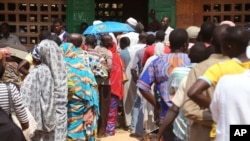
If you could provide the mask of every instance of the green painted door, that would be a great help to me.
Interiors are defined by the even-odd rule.
[[[175,27],[176,21],[175,16],[176,18],[176,11],[175,11],[176,9],[175,0],[149,0],[149,10],[148,8],[149,12],[151,9],[155,9],[156,13],[156,16],[157,20],[161,21],[161,18],[164,16],[169,16],[171,19],[171,27]],[[149,22],[151,22],[150,20]]]
[[[94,12],[95,8],[95,1],[93,0],[67,0],[66,19],[66,28],[68,32],[73,33],[79,33],[80,31],[80,26],[82,22],[86,22],[91,25],[94,19],[95,19],[94,15],[95,16]]]

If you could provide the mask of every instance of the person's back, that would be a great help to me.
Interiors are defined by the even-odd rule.
[[[200,139],[204,140],[210,140],[210,137],[207,135],[210,133],[211,127],[212,122],[211,115],[208,109],[204,108],[202,109],[195,103],[186,95],[185,96],[185,102],[183,106],[183,112],[185,117],[192,120],[194,122],[193,123],[190,128],[190,138],[192,141],[199,140],[198,138],[197,140],[197,135],[200,135]],[[189,80],[186,84],[185,94],[187,92],[188,88],[190,88],[193,83],[207,70],[207,68],[213,65],[218,62],[223,62],[229,59],[229,57],[225,56],[222,54],[220,42],[222,34],[224,33],[227,27],[230,27],[227,25],[222,25],[224,26],[219,26],[214,30],[213,35],[213,41],[212,39],[213,46],[205,49],[209,50],[213,49],[212,52],[208,59],[199,63],[192,68],[187,78]],[[213,96],[212,95],[215,87],[211,87],[202,94],[207,95]],[[202,134],[199,132],[202,131]]]
[[[217,63],[207,69],[204,74],[195,81],[187,91],[187,96],[200,107],[208,108],[211,101],[211,96],[212,98],[213,94],[214,93],[208,94],[203,93],[211,87],[216,86],[217,83],[222,76],[228,74],[238,74],[243,72],[247,69],[250,68],[250,62],[248,58],[246,56],[246,49],[249,39],[249,34],[245,28],[241,27],[227,27],[225,31],[222,35],[222,41],[221,39],[223,53],[230,57],[231,58],[235,58],[221,63]],[[208,137],[207,140],[211,140]],[[198,131],[197,133],[200,135]]]
[[[123,61],[125,66],[125,71],[128,65],[131,60],[131,58],[128,50],[130,47],[130,39],[127,37],[122,37],[119,41],[121,50],[120,50],[119,54]]]
[[[248,70],[242,74],[232,75],[226,75],[220,78],[219,82],[217,83],[216,88],[214,94],[214,96],[210,105],[210,109],[212,114],[213,120],[217,123],[216,136],[216,141],[225,141],[229,140],[230,135],[229,129],[230,125],[249,125],[250,123],[250,109],[246,107],[250,106],[249,100],[250,98],[249,92],[250,94],[250,88],[248,85],[250,82],[250,71]]]
[[[134,45],[138,43],[139,39],[139,33],[137,33],[136,28],[137,24],[138,24],[137,20],[131,17],[126,20],[126,24],[127,24],[133,28],[134,29],[136,30],[134,32],[130,32],[122,34],[120,37],[120,38],[125,37],[129,37],[131,44],[132,45]],[[142,24],[142,28],[144,29],[144,27]]]
[[[110,35],[106,34],[107,35],[102,35],[101,40],[101,45],[96,47],[95,49],[105,60],[105,65],[107,66],[107,70],[110,71],[112,67],[112,52],[109,50],[107,49],[113,46],[113,44],[112,37]]]
[[[171,102],[168,91],[167,90],[167,84],[169,75],[174,68],[177,67],[182,67],[187,66],[190,64],[190,60],[187,54],[185,53],[187,48],[188,37],[187,32],[183,29],[175,29],[175,30],[171,32],[170,37],[169,36],[171,47],[170,45],[171,51],[171,53],[167,54],[165,54],[152,61],[150,64],[142,74],[137,82],[137,86],[139,89],[144,98],[146,98],[151,104],[157,108],[157,105],[161,105],[160,106],[161,111],[159,112],[160,120],[160,124],[162,124],[165,116],[168,110],[168,108],[171,104]],[[151,89],[151,85],[154,83],[156,86],[157,93],[156,96],[161,100],[154,100],[156,99],[150,95],[154,95],[150,93]],[[170,129],[168,134],[169,138],[173,139],[173,134]],[[168,139],[167,137],[164,138]],[[155,103],[157,102],[158,104]]]
[[[184,94],[185,96],[184,90],[186,85],[185,85],[187,81],[187,76],[189,73],[192,67],[196,65],[198,63],[208,58],[204,54],[206,53],[206,49],[205,45],[201,42],[196,42],[189,50],[189,57],[191,61],[191,65],[184,67],[178,67],[174,68],[169,77],[168,84],[168,89],[173,105],[170,107],[171,109],[170,113],[167,113],[166,117],[165,117],[163,126],[161,127],[160,128],[159,136],[157,137],[161,137],[163,133],[163,130],[166,130],[168,126],[169,127],[172,122],[168,122],[175,118],[174,124],[174,128],[173,130],[177,138],[178,138],[183,141],[184,141],[188,140],[189,136],[189,124],[190,126],[189,120],[187,120],[184,116],[181,108],[184,102]],[[174,111],[175,115],[172,113]],[[171,115],[172,119],[170,120]]]
[[[197,40],[201,42],[205,42],[203,43],[207,46],[205,47],[209,47],[211,45],[211,41],[213,34],[213,30],[215,29],[216,25],[211,21],[204,21],[206,22],[202,23],[198,36],[198,39]]]
[[[164,44],[165,45],[164,50],[163,52],[167,54],[168,52],[169,54],[171,50],[170,49],[163,41],[164,41],[165,34],[163,30],[158,30],[156,33],[155,39],[155,43],[147,47],[144,53],[142,61],[143,65],[145,64],[148,58],[154,55],[155,49],[155,44],[159,42]]]

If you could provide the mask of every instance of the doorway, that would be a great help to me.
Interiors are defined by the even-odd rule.
[[[148,21],[148,0],[95,0],[95,19],[97,20],[108,21],[116,21],[125,22],[127,18],[132,17],[139,21],[145,26],[145,30],[147,29]]]

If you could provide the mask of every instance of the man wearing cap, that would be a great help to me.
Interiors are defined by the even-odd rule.
[[[223,62],[224,63],[217,63],[208,68],[204,74],[196,80],[192,86],[188,89],[187,94],[190,98],[192,100],[199,105],[202,109],[207,108],[208,108],[211,102],[212,97],[202,94],[203,92],[212,86],[216,86],[217,83],[222,76],[229,74],[240,74],[244,72],[246,70],[250,68],[250,61],[247,55],[246,51],[250,37],[249,38],[249,34],[247,31],[244,27],[228,27],[222,37],[222,49],[224,54],[228,55],[228,56],[233,59]],[[216,124],[221,124],[217,127],[216,132],[216,138],[223,138],[223,136],[226,125],[222,123],[218,123]],[[222,131],[223,132],[218,132],[218,131]],[[224,115],[224,117],[228,117],[226,116]]]
[[[127,32],[129,33],[125,33],[120,36],[118,40],[122,38],[123,37],[129,37],[130,41],[130,46],[136,45],[138,43],[139,39],[139,33],[135,32]],[[135,29],[136,25],[138,24],[137,20],[131,17],[129,17],[126,21],[127,24],[131,26],[131,27]]]
[[[188,48],[190,48],[193,44],[194,46],[194,42],[195,44],[197,41],[198,34],[200,30],[200,28],[196,26],[189,26],[186,30],[188,34],[189,40],[189,44]]]

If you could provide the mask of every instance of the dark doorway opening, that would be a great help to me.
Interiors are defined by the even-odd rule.
[[[95,18],[96,20],[109,21],[116,21],[125,22],[127,18],[132,17],[136,19],[136,20],[140,22],[145,26],[145,30],[147,29],[148,23],[148,0],[95,0]]]

